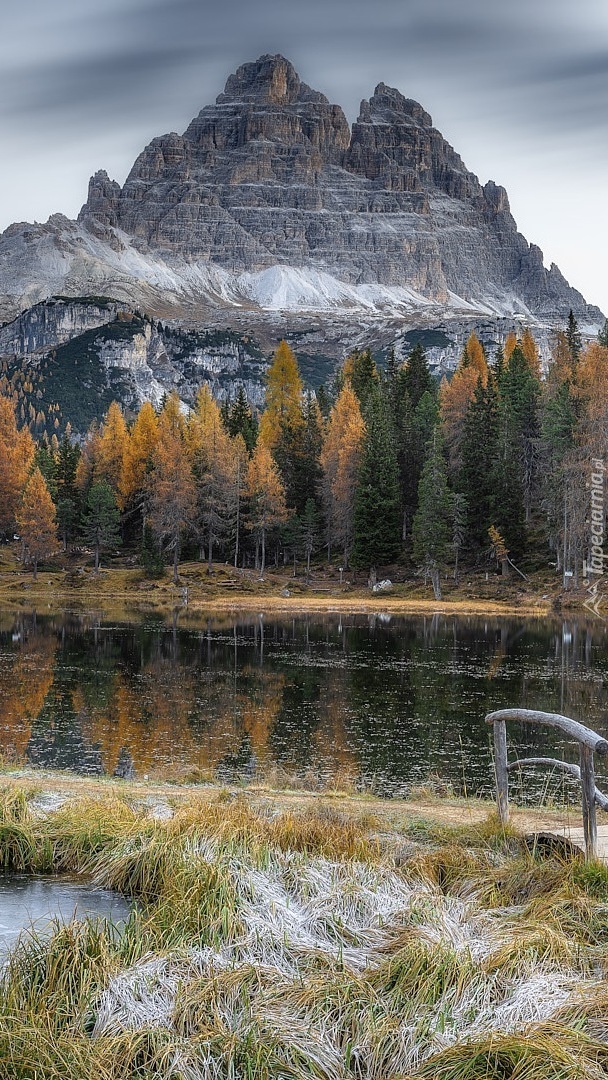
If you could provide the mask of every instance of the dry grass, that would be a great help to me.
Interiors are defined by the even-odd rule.
[[[57,810],[42,812],[33,791],[10,786],[0,791],[0,865],[11,869],[78,874],[134,898],[137,905],[121,933],[104,923],[69,922],[43,937],[23,936],[0,976],[0,1080],[110,1080],[144,1078],[195,1080],[385,1080],[416,1077],[437,1080],[559,1080],[608,1078],[608,998],[601,979],[608,968],[608,874],[606,868],[533,855],[491,818],[463,829],[417,821],[392,833],[390,812],[348,811],[348,802],[311,801],[299,807],[263,796],[257,802],[225,792],[176,798],[170,812],[156,818],[148,802],[113,793],[68,800]]]

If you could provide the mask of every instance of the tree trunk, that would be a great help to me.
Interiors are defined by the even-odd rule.
[[[97,574],[99,570],[99,557],[100,553],[99,544],[96,544],[95,549],[95,574]]]
[[[35,557],[33,560],[33,582],[37,581],[37,560]]]
[[[440,581],[440,573],[437,567],[430,570],[430,575],[434,593],[435,600],[440,600],[442,597]]]
[[[265,536],[265,528],[263,528],[261,535],[261,562],[260,573],[263,575],[265,568],[266,545],[265,544],[266,537]]]
[[[173,582],[176,586],[179,580],[178,575],[179,546],[177,541],[174,548],[173,571]]]

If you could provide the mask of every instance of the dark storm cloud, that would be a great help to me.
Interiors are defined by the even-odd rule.
[[[504,115],[509,112],[508,93],[530,92],[531,119],[537,98],[545,122],[559,122],[563,114],[559,95],[568,94],[568,114],[581,112],[600,97],[608,104],[608,70],[605,51],[598,49],[598,28],[606,34],[607,22],[599,10],[598,26],[585,28],[584,9],[596,10],[593,0],[578,5],[576,20],[571,19],[568,6],[553,0],[514,0],[510,5],[472,0],[375,0],[286,2],[277,0],[227,0],[223,3],[199,0],[104,0],[92,11],[69,0],[55,0],[52,20],[45,21],[43,0],[26,0],[31,35],[36,43],[37,14],[41,20],[40,33],[47,33],[47,48],[12,50],[0,79],[0,112],[7,118],[46,125],[55,116],[114,118],[117,104],[127,116],[153,115],[161,98],[187,102],[192,113],[221,91],[224,79],[237,64],[265,52],[281,51],[295,60],[304,79],[326,89],[352,112],[361,96],[369,93],[368,71],[382,78],[384,70],[400,73],[401,88],[410,93],[405,81],[423,85],[431,75],[438,88],[469,96],[480,94]],[[337,72],[343,96],[338,96]],[[551,89],[549,98],[538,90]]]

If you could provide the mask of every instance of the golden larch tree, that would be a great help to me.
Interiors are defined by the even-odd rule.
[[[20,506],[17,513],[17,526],[26,551],[32,564],[34,581],[37,579],[38,562],[52,553],[57,545],[57,535],[55,507],[46,483],[39,468],[34,468],[25,486]]]
[[[266,397],[265,408],[260,421],[260,438],[272,449],[277,443],[282,427],[296,427],[303,423],[301,405],[302,401],[303,387],[296,358],[286,341],[281,341],[276,350],[266,376]]]
[[[520,347],[523,354],[533,375],[540,380],[541,376],[541,367],[538,347],[534,338],[530,330],[526,327],[522,335],[520,343]]]
[[[287,511],[284,487],[277,466],[273,459],[269,448],[263,440],[259,440],[248,465],[247,484],[247,492],[249,499],[249,515],[248,526],[253,532],[256,542],[256,563],[264,573],[266,559],[266,542],[268,531],[287,519]]]
[[[327,526],[328,558],[335,544],[342,544],[346,565],[352,547],[355,492],[364,438],[366,429],[357,396],[348,380],[344,385],[331,412],[324,437],[320,459],[323,472],[323,497]]]
[[[223,424],[219,408],[206,383],[200,389],[195,410],[189,418],[185,437],[196,483],[198,511],[197,525],[202,544],[207,546],[208,565],[211,572],[214,545],[225,537],[233,523],[234,511],[234,489],[237,461],[234,444]]]
[[[0,397],[0,532],[6,535],[14,532],[16,525],[16,517],[22,493],[34,460],[34,443],[28,428],[18,430],[13,402],[4,397]]]
[[[472,331],[467,341],[460,363],[460,367],[469,367],[473,369],[481,379],[484,386],[487,384],[488,374],[488,367],[484,349],[476,334]]]
[[[119,494],[119,487],[124,468],[124,462],[128,441],[128,431],[121,408],[117,402],[113,401],[109,407],[102,424],[98,446],[96,480],[106,482],[115,494]]]
[[[173,555],[173,581],[177,585],[179,559],[183,537],[194,530],[196,518],[196,490],[188,455],[184,441],[178,432],[170,430],[162,434],[157,446],[154,467],[149,476],[150,523],[152,530],[159,540]]]
[[[152,469],[155,451],[159,441],[159,420],[150,402],[145,402],[141,407],[129,434],[123,459],[123,466],[119,484],[119,493],[122,506],[137,505],[140,509],[146,487],[147,476]]]
[[[517,338],[514,331],[510,331],[507,336],[503,348],[504,363],[507,363],[513,351],[517,345]]]

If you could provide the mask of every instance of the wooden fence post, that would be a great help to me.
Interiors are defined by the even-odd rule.
[[[593,749],[581,743],[580,748],[580,761],[582,792],[582,810],[585,847],[585,856],[587,861],[597,859],[597,827],[595,801],[595,780],[593,754]]]
[[[494,735],[495,768],[498,814],[501,825],[506,826],[509,819],[508,784],[507,749],[506,724],[505,720],[496,720],[493,725]]]

